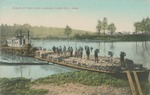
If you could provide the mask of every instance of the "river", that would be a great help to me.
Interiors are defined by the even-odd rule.
[[[63,47],[65,45],[66,47],[71,46],[75,51],[75,47],[80,47],[80,46],[84,48],[86,46],[93,47],[93,50],[91,53],[93,56],[95,48],[100,50],[99,56],[108,56],[108,51],[110,51],[114,52],[114,57],[119,57],[120,53],[122,51],[126,53],[126,58],[130,59],[134,61],[134,63],[141,64],[145,67],[149,68],[150,70],[150,41],[144,42],[146,41],[136,42],[112,42],[94,41],[87,41],[89,40],[84,41],[80,41],[54,40],[32,40],[32,44],[37,47],[41,47],[47,49],[52,49],[53,46],[59,47],[59,46]],[[54,65],[47,65],[29,66],[31,65],[26,66],[22,65],[12,66],[0,66],[0,76],[1,78],[4,77],[10,78],[15,77],[24,77],[34,79],[40,78],[59,73],[69,72],[76,71],[76,69],[74,69],[66,67],[53,64]],[[31,58],[25,57],[21,57],[8,54],[0,52],[0,61],[5,62],[25,62],[40,63],[41,61]],[[85,55],[85,50],[84,53]]]

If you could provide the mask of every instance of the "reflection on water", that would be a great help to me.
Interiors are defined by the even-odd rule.
[[[93,47],[93,51],[95,49],[100,49],[100,51],[99,55],[102,56],[108,56],[108,51],[110,51],[114,52],[114,57],[119,57],[120,52],[122,51],[126,52],[127,56],[125,57],[131,59],[136,63],[142,64],[146,67],[150,69],[150,57],[149,59],[150,53],[150,41],[144,42],[87,42],[74,41],[48,40],[34,40],[31,42],[35,45],[34,46],[42,47],[48,49],[52,49],[53,45],[57,47],[62,46],[63,48],[64,44],[66,47],[72,46],[74,51],[76,47],[78,47],[82,46],[83,48],[86,46]],[[74,71],[74,69],[56,65],[40,66],[23,66],[20,65],[16,66],[0,66],[0,77],[18,77],[22,76],[24,77],[36,79],[36,78],[43,77],[54,74],[59,73]],[[24,57],[20,57],[12,55],[5,53],[1,53],[0,51],[0,61],[7,62],[17,62],[40,63],[43,62],[32,58]],[[91,54],[93,55],[94,53],[92,50]],[[84,53],[85,55],[85,50]]]
[[[25,57],[17,56],[9,53],[1,52],[0,53],[1,57],[0,55],[0,61],[4,62],[13,63],[42,63],[42,61],[37,60],[33,58]]]
[[[48,76],[51,75],[59,73],[70,72],[75,71],[77,70],[61,66],[55,65],[35,65],[37,66],[30,65],[26,66],[28,65],[20,65],[16,66],[0,66],[0,76],[1,78],[4,77],[10,78],[15,77],[24,77],[28,78],[35,79]]]

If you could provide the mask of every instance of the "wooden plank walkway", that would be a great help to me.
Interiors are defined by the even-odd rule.
[[[143,95],[142,89],[141,89],[141,86],[139,81],[139,78],[138,78],[137,72],[135,71],[132,72],[134,76],[135,79],[135,82],[136,82],[135,84],[136,84],[136,86],[134,85],[132,77],[131,77],[131,74],[130,71],[126,71],[129,83],[129,81],[130,87],[133,95],[138,95],[136,91],[136,89],[137,89],[138,92],[139,93],[139,95]],[[136,88],[137,87],[137,88]]]
[[[133,81],[131,75],[129,71],[126,71],[128,79],[132,93],[133,95],[137,95]]]
[[[136,83],[138,91],[139,91],[139,95],[143,95],[143,94],[140,83],[138,77],[137,73],[135,71],[133,72]]]

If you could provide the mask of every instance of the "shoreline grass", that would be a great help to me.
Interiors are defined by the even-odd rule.
[[[48,93],[48,90],[42,89],[33,89],[32,86],[37,85],[57,85],[57,86],[69,83],[81,84],[89,86],[96,86],[107,85],[120,88],[121,87],[129,87],[129,84],[127,80],[119,79],[111,76],[104,73],[100,73],[87,71],[74,71],[76,72],[72,72],[57,74],[42,78],[37,79],[33,81],[30,80],[32,79],[20,78],[22,77],[16,78],[0,78],[0,95],[44,95]],[[141,84],[144,94],[145,95],[149,95],[149,93],[150,93],[148,89],[150,88],[150,83],[145,82]]]
[[[61,85],[67,83],[77,83],[90,86],[98,86],[103,84],[105,85],[109,85],[117,87],[124,87],[128,86],[128,82],[127,80],[119,79],[113,77],[104,73],[91,72],[87,71],[74,71],[76,72],[71,72],[60,74],[58,74],[50,76],[43,78],[38,79],[33,82],[35,84],[50,84],[52,83],[56,85]]]
[[[37,90],[33,89],[31,89],[32,84],[31,86],[31,80],[29,79],[24,78],[20,77],[18,78],[9,78],[11,79],[5,78],[0,78],[0,95],[46,95],[44,94],[48,93],[48,91],[44,89]]]

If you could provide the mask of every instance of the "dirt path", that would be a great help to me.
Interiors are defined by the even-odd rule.
[[[46,89],[50,92],[46,95],[131,95],[130,88],[118,88],[110,86],[103,85],[99,86],[88,86],[80,84],[67,83],[69,84],[64,84],[59,86],[53,85],[34,85],[33,88],[36,89]]]

